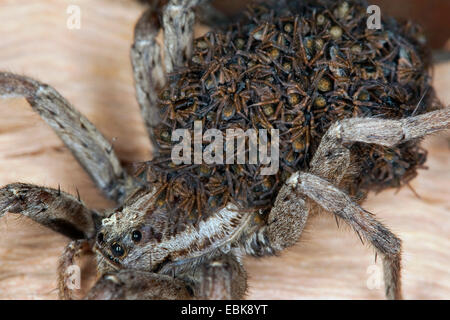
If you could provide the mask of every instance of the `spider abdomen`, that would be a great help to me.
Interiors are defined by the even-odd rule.
[[[240,204],[245,208],[266,211],[270,209],[283,182],[294,172],[306,169],[323,135],[333,122],[349,117],[378,117],[395,119],[423,113],[433,109],[433,95],[430,86],[426,48],[420,28],[408,23],[384,20],[381,29],[368,29],[366,6],[359,2],[331,2],[327,5],[309,4],[293,1],[286,7],[255,5],[249,7],[246,18],[220,32],[211,32],[195,40],[193,56],[185,67],[170,75],[169,82],[160,94],[160,114],[162,122],[154,131],[161,155],[150,163],[153,182],[159,184],[161,203],[175,203],[186,212],[186,216],[196,220],[214,208],[224,206],[230,201]],[[263,164],[222,164],[174,164],[171,159],[171,150],[175,143],[170,137],[174,129],[186,129],[194,132],[194,121],[201,121],[203,132],[209,129],[217,129],[225,133],[227,129],[279,129],[279,170],[273,175],[259,175]],[[400,185],[415,176],[417,167],[424,163],[427,155],[416,142],[409,142],[392,149],[373,145],[355,144],[350,147],[359,169],[347,188],[351,194]]]

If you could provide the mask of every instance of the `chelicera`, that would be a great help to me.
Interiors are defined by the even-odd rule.
[[[328,212],[352,227],[359,237],[372,245],[383,260],[386,296],[391,299],[401,299],[401,240],[360,205],[369,191],[401,186],[413,178],[427,156],[419,144],[421,137],[450,127],[450,112],[435,99],[430,84],[426,46],[420,29],[415,25],[383,20],[383,30],[366,30],[366,5],[359,1],[277,1],[254,4],[236,22],[213,25],[224,20],[206,1],[171,0],[153,3],[137,22],[131,53],[138,103],[156,154],[151,161],[136,164],[128,171],[122,167],[111,145],[94,126],[51,87],[27,77],[5,72],[0,73],[0,95],[22,95],[60,137],[106,196],[119,204],[116,208],[102,212],[87,209],[80,200],[60,190],[20,183],[9,184],[0,189],[0,215],[9,212],[21,214],[73,239],[65,249],[59,267],[60,298],[71,299],[74,293],[67,286],[67,269],[82,250],[96,251],[99,279],[87,295],[87,299],[236,299],[245,297],[246,275],[241,260],[243,255],[264,256],[274,254],[298,242],[309,215],[322,211]],[[261,164],[174,164],[170,157],[173,130],[182,128],[192,130],[195,121],[202,121],[204,129],[278,129],[280,133],[280,170],[272,176],[260,176]],[[193,39],[194,13],[215,29],[198,39]],[[156,37],[162,26],[164,30],[164,62]]]

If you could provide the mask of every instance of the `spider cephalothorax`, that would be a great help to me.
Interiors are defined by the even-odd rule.
[[[150,137],[155,147],[155,157],[151,162],[136,163],[130,173],[123,169],[109,142],[53,88],[27,77],[5,72],[0,73],[0,96],[19,95],[24,97],[60,137],[106,196],[118,203],[116,208],[103,212],[87,209],[80,200],[60,190],[19,183],[10,184],[0,189],[0,217],[6,212],[20,213],[73,239],[64,251],[59,268],[59,288],[61,298],[73,298],[73,293],[67,283],[67,269],[80,251],[90,249],[97,253],[99,279],[86,298],[131,299],[243,298],[246,290],[246,275],[241,262],[242,255],[262,256],[274,254],[297,242],[310,215],[322,211],[329,212],[352,227],[357,234],[369,242],[382,257],[387,298],[400,299],[401,241],[371,214],[359,206],[368,191],[401,185],[411,179],[426,158],[418,143],[421,137],[450,127],[450,110],[441,106],[434,98],[427,73],[428,64],[422,34],[415,25],[383,20],[383,30],[367,30],[365,5],[358,1],[280,1],[251,6],[244,17],[193,41],[194,8],[202,2],[198,15],[205,23],[223,22],[223,17],[203,0],[171,0],[154,3],[137,22],[131,54],[138,102]],[[176,129],[194,129],[198,120],[204,129],[278,129],[280,133],[280,169],[271,176],[261,176],[262,164],[175,164],[170,157],[173,144],[171,136]],[[164,63],[156,37],[161,26],[164,30],[165,58]]]

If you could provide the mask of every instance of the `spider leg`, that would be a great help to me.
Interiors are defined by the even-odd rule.
[[[81,254],[85,251],[91,249],[92,245],[91,241],[84,239],[72,241],[66,246],[61,257],[59,261],[58,268],[58,278],[59,298],[63,300],[73,300],[73,288],[70,287],[69,282],[73,274],[69,273],[71,267],[75,265],[75,259]]]
[[[140,106],[141,113],[144,120],[147,131],[154,149],[153,151],[154,157],[158,153],[156,140],[154,139],[153,128],[158,125],[159,121],[158,98],[158,90],[162,88],[166,81],[165,73],[161,62],[160,47],[156,40],[160,28],[159,15],[158,10],[152,6],[144,12],[136,24],[134,32],[134,42],[131,48],[130,55],[133,69],[137,100]]]
[[[99,220],[99,216],[96,212],[89,209],[78,199],[62,191],[23,183],[16,183],[7,185],[0,189],[0,218],[7,212],[19,213],[39,223],[72,239],[88,239],[93,237],[96,232],[96,225]]]
[[[0,96],[23,96],[31,106],[47,123],[57,134],[97,185],[108,198],[121,202],[134,190],[139,186],[138,181],[127,175],[114,152],[111,145],[87,118],[82,115],[76,110],[53,88],[28,77],[0,71]]]
[[[377,251],[382,256],[383,262],[385,286],[385,290],[387,298],[392,299],[401,299],[401,284],[400,280],[401,260],[401,240],[397,237],[382,224],[374,218],[372,214],[363,209],[357,204],[345,193],[328,181],[313,174],[307,173],[296,173],[290,177],[287,183],[293,187],[297,192],[305,195],[319,205],[325,210],[336,215],[348,224],[360,235],[365,239],[370,242]]]
[[[321,142],[310,164],[310,172],[338,185],[345,174],[349,173],[350,159],[350,150],[344,145],[356,142],[372,143],[390,147],[410,140],[420,138],[426,135],[450,128],[450,108],[434,111],[418,116],[395,120],[368,118],[352,118],[339,121],[333,124],[322,138]]]
[[[159,300],[193,299],[189,289],[182,280],[176,279],[166,275],[159,274],[135,270],[123,270],[106,274],[101,277],[86,295],[85,299],[92,300],[135,300],[150,299]]]
[[[230,254],[225,254],[223,255],[203,263],[198,269],[195,276],[198,286],[196,294],[197,298],[201,299],[216,300],[232,300],[241,299],[244,297],[247,287],[247,278],[245,270],[237,258]]]
[[[194,19],[194,9],[199,3],[206,2],[198,9],[204,21],[213,25],[221,23],[226,19],[210,5],[209,1],[201,0],[170,0],[162,11],[162,2],[155,1],[142,15],[135,26],[133,43],[130,54],[133,70],[137,98],[145,125],[153,147],[153,156],[158,155],[157,144],[152,130],[160,123],[158,104],[158,93],[166,82],[166,73],[172,73],[175,68],[183,66],[192,55]],[[160,17],[161,13],[163,17],[165,55],[164,68],[161,59],[161,50],[156,38],[160,28]]]
[[[117,272],[110,272],[103,275],[91,289],[84,299],[95,300],[136,299],[150,299],[154,300],[165,299],[169,300],[180,299],[239,299],[243,297],[247,288],[245,271],[237,258],[230,254],[225,254],[203,263],[191,273],[180,275],[179,279],[167,275],[135,270],[121,270]],[[70,244],[68,247],[70,252],[74,252],[74,248],[69,248]],[[81,247],[83,243],[77,241],[78,246]]]
[[[272,254],[296,243],[300,236],[306,223],[310,206],[308,200],[312,200],[325,210],[334,214],[345,221],[359,234],[370,242],[380,254],[383,259],[384,274],[386,289],[386,296],[391,299],[401,299],[400,269],[401,253],[401,241],[383,225],[375,219],[373,215],[361,208],[345,193],[328,181],[310,173],[297,172],[290,177],[286,184],[282,187],[268,218],[267,224],[263,226],[255,226],[250,237],[245,237],[241,245],[246,253],[257,256]]]
[[[323,192],[317,197],[320,188],[316,190],[316,199],[305,191],[313,192],[313,185],[308,185],[303,192],[327,210],[342,218],[337,209],[344,204],[338,204],[338,198],[345,202],[354,217],[361,219],[366,225],[351,217],[343,218],[359,233],[367,237],[373,237],[371,241],[377,250],[385,257],[383,261],[385,280],[386,294],[388,298],[401,298],[400,279],[401,243],[399,239],[380,223],[375,220],[371,214],[362,209],[356,204],[350,202],[348,195],[338,190],[334,190],[336,199],[335,203],[338,207],[334,208],[327,202],[333,199],[330,194],[326,194],[325,183],[332,183],[329,190],[337,187],[346,174],[350,174],[350,151],[344,145],[355,142],[373,143],[391,147],[409,140],[420,138],[426,135],[450,128],[450,107],[417,116],[397,120],[366,118],[352,118],[339,121],[333,124],[322,138],[321,142],[310,164],[309,173],[328,181],[316,181],[316,186],[321,185]],[[377,247],[377,243],[385,246]],[[326,196],[330,198],[320,200]],[[360,230],[364,228],[366,234]]]
[[[201,0],[169,0],[169,2],[165,8],[163,14],[164,39],[165,49],[165,62],[166,72],[169,73],[173,72],[178,67],[183,66],[192,55],[193,47],[194,25],[195,16],[194,12],[195,6],[204,1]]]
[[[306,222],[308,211],[305,201],[305,196],[313,201],[327,211],[331,212],[345,221],[360,235],[367,239],[383,257],[383,261],[386,295],[389,299],[401,299],[401,291],[400,275],[401,265],[401,241],[395,235],[379,222],[369,213],[360,207],[344,192],[337,187],[346,174],[350,174],[350,151],[344,144],[354,142],[376,143],[387,146],[391,146],[449,128],[450,124],[450,109],[448,108],[417,116],[398,120],[391,120],[367,118],[353,118],[339,121],[332,125],[324,136],[310,164],[309,173],[295,173],[282,188],[270,213],[266,226],[256,228],[253,236],[249,237],[243,244],[246,252],[255,255],[271,254],[295,243],[298,239]],[[295,208],[295,201],[299,202]]]
[[[299,239],[309,216],[309,209],[305,195],[297,194],[291,185],[285,184],[280,190],[273,206],[268,216],[266,223],[255,223],[247,228],[241,237],[240,246],[244,253],[259,257],[267,255],[273,255],[282,250],[295,244]]]
[[[439,110],[430,112],[417,116],[405,118],[399,120],[395,120],[368,118],[353,118],[347,119],[337,122],[333,128],[336,137],[342,143],[360,142],[377,144],[390,147],[414,139],[420,138],[433,133],[450,128],[450,108],[445,108]]]
[[[205,23],[210,26],[217,26],[222,24],[227,20],[225,16],[212,7],[209,0],[170,0],[165,8],[163,14],[164,39],[165,49],[165,65],[167,73],[171,73],[177,68],[182,67],[191,57],[193,50],[194,24],[196,10],[199,15],[200,21]]]

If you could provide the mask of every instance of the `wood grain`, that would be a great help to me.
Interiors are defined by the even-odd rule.
[[[129,55],[133,26],[143,7],[129,0],[96,0],[48,1],[37,3],[31,0],[0,1],[0,69],[29,75],[51,84],[96,125],[108,139],[114,140],[114,146],[120,158],[127,161],[147,160],[150,156],[150,149],[135,99]],[[446,133],[426,139],[425,145],[429,150],[428,170],[422,170],[412,185],[421,198],[417,198],[410,189],[404,188],[397,193],[393,190],[371,196],[365,206],[404,240],[403,271],[404,296],[408,299],[449,299],[450,293],[450,134]],[[299,244],[276,257],[244,260],[251,280],[248,299],[383,299],[383,289],[369,289],[372,280],[381,269],[380,260],[375,265],[373,250],[361,244],[357,236],[345,228],[338,229],[333,218],[327,214],[310,220]],[[104,208],[112,205],[99,194],[88,177],[54,133],[31,110],[23,99],[0,100],[0,185],[18,181],[56,187],[60,184],[62,189],[75,194],[76,186],[87,205],[94,208]],[[57,299],[56,280],[56,265],[58,257],[68,240],[26,219],[7,214],[0,222],[0,299]],[[446,104],[450,104],[450,63],[436,65],[434,76],[438,94]],[[67,15],[66,10],[69,3],[80,6],[82,14],[81,30],[69,30],[66,26]]]

